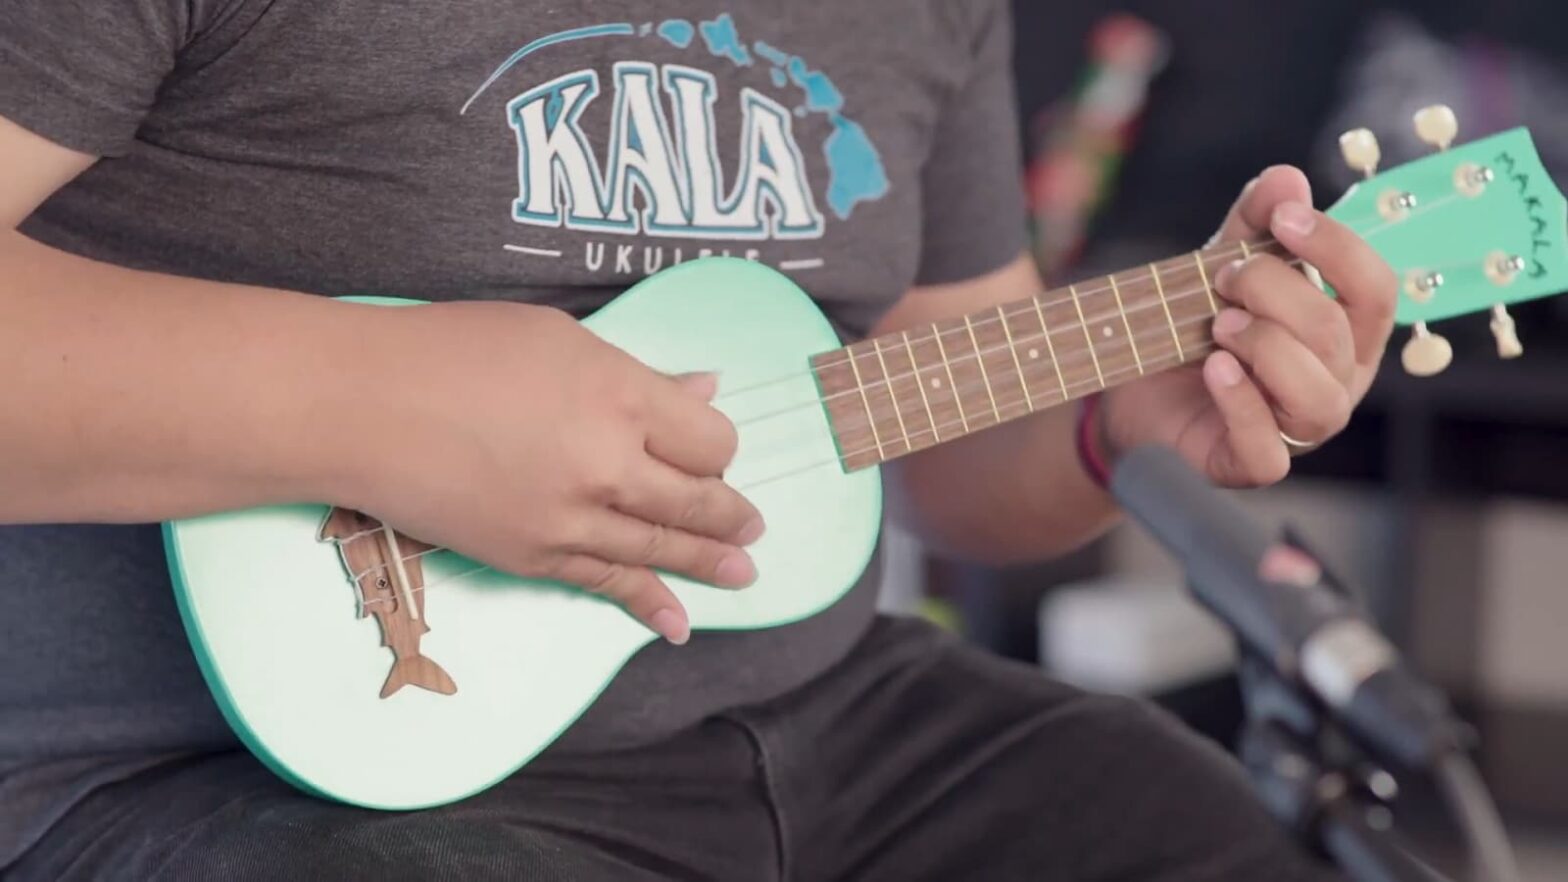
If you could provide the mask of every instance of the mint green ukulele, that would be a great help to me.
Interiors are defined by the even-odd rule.
[[[235,732],[277,775],[324,798],[381,809],[409,809],[448,803],[485,789],[522,766],[569,727],[653,634],[613,605],[573,587],[514,578],[395,532],[366,515],[320,506],[289,506],[233,512],[167,523],[164,534],[179,607],[206,681]],[[731,592],[670,578],[698,631],[769,628],[809,617],[836,602],[860,577],[878,540],[882,509],[878,464],[1150,373],[1192,362],[1212,350],[1208,323],[1218,305],[1209,281],[1224,263],[1259,252],[1289,256],[1267,241],[1221,245],[971,315],[844,348],[812,300],[785,277],[757,263],[719,258],[688,263],[649,278],[585,321],[593,332],[662,372],[717,370],[722,383],[715,405],[738,426],[740,450],[725,478],[763,511],[769,532],[753,549],[761,578],[748,590]],[[1368,176],[1330,211],[1376,247],[1404,280],[1397,321],[1416,330],[1403,359],[1414,373],[1431,374],[1448,364],[1448,347],[1426,322],[1486,310],[1505,358],[1521,351],[1504,306],[1568,289],[1563,198],[1548,180],[1526,131],[1515,130],[1375,175],[1377,143],[1363,130],[1342,139],[1346,159]],[[1453,115],[1435,108],[1418,115],[1418,131],[1444,149],[1453,138]]]

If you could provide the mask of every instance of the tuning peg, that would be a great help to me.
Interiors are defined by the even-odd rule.
[[[1454,183],[1457,190],[1463,195],[1473,198],[1481,196],[1495,179],[1495,172],[1490,168],[1467,162],[1456,167],[1454,175]]]
[[[1523,258],[1516,255],[1511,255],[1501,251],[1494,251],[1487,256],[1484,266],[1485,273],[1490,281],[1499,286],[1510,285],[1524,268],[1525,262]]]
[[[1406,192],[1391,189],[1381,194],[1376,203],[1381,217],[1390,222],[1399,222],[1408,218],[1418,202],[1416,195]]]
[[[1447,150],[1457,135],[1458,131],[1458,124],[1455,114],[1449,106],[1438,104],[1421,109],[1413,117],[1414,128],[1418,137],[1424,142],[1440,150]]]
[[[1416,303],[1426,303],[1431,301],[1439,288],[1445,284],[1445,278],[1441,272],[1418,269],[1407,272],[1403,291]]]
[[[1350,168],[1370,178],[1375,174],[1381,158],[1380,146],[1374,134],[1367,128],[1359,128],[1344,133],[1340,136],[1339,143],[1343,159]]]
[[[1417,322],[1414,327],[1413,334],[1402,350],[1402,364],[1408,374],[1425,378],[1440,373],[1448,367],[1452,359],[1452,348],[1446,338],[1430,332],[1424,322]]]
[[[1499,357],[1503,359],[1518,358],[1523,352],[1523,347],[1517,335],[1515,323],[1503,304],[1495,304],[1492,310],[1491,330],[1496,340]]]

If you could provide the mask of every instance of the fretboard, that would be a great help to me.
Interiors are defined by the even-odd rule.
[[[1041,295],[928,326],[865,340],[811,359],[845,471],[859,470],[989,428],[1203,357],[1212,350],[1211,321],[1222,304],[1212,285],[1216,273],[1229,262],[1259,252],[1287,256],[1282,246],[1272,241],[1229,243],[1045,292]]]

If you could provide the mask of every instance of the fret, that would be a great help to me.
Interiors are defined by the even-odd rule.
[[[1013,335],[1016,330],[1008,325],[1004,304],[1003,310],[993,309],[970,314],[967,330],[970,334],[971,343],[978,347],[978,361],[982,364],[989,383],[989,392],[994,402],[983,401],[976,405],[987,409],[1002,422],[1031,412],[1032,398],[1021,369],[1025,363],[1023,353],[1015,350]]]
[[[941,357],[942,351],[935,334],[923,335],[916,331],[908,335],[913,362],[918,366],[921,390],[925,397],[923,403],[928,404],[935,425],[941,427],[942,440],[948,440],[961,434],[961,411],[955,386],[956,373],[949,374]]]
[[[941,339],[941,332],[938,326],[933,323],[931,327],[948,377],[949,385],[953,395],[963,431],[967,434],[970,430],[969,423],[962,404],[960,390],[954,377],[951,363]]]
[[[974,357],[979,369],[985,390],[997,422],[1002,422],[1001,413],[985,366],[981,348],[975,333],[973,325],[968,315],[965,315],[963,320],[974,351]]]
[[[912,451],[913,447],[907,427],[902,414],[898,396],[894,387],[893,375],[889,371],[880,344],[880,338],[873,338],[873,347],[886,385],[898,426],[906,447]]]
[[[1060,362],[1057,358],[1054,346],[1051,339],[1051,332],[1045,318],[1042,306],[1038,297],[1032,297],[1031,299],[1039,320],[1048,351],[1059,382],[1064,401],[1071,400],[1071,395],[1063,375]]]
[[[1195,251],[1193,253],[1204,291],[1207,297],[1211,314],[1217,314],[1218,308],[1214,296],[1214,290],[1207,273],[1202,251]]]
[[[1032,399],[1014,338],[1008,325],[1008,319],[1003,306],[998,305],[997,310],[998,318],[1002,325],[1003,331],[1006,336],[1008,348],[1012,355],[1014,363],[1018,373],[1020,385],[1024,393],[1028,412],[1032,413],[1036,410]]]
[[[1105,389],[1197,359],[1213,350],[1211,320],[1221,304],[1207,261],[1229,258],[1239,246],[1250,257],[1266,254],[1289,255],[1276,242],[1233,242],[1145,265],[1148,273],[1126,271],[1031,298],[931,324],[929,335],[907,331],[871,339],[872,353],[857,353],[859,344],[813,357],[812,367],[843,469],[853,472],[1078,398],[1097,388]],[[1115,309],[1127,339],[1125,356],[1116,343]],[[949,333],[966,339],[971,350],[949,350]],[[1052,373],[1062,399],[1048,395]],[[1031,305],[1038,325],[1026,318]],[[1163,351],[1168,334],[1174,350]],[[907,364],[895,352],[901,345]],[[1037,363],[1049,356],[1050,367]]]
[[[920,369],[915,359],[914,350],[909,338],[907,331],[901,333],[902,340],[909,359],[916,386],[919,392],[924,409],[928,418],[934,443],[941,443],[941,438],[939,426],[925,389],[925,383],[920,374]]]
[[[1245,259],[1250,259],[1252,256],[1250,247],[1246,240],[1244,239],[1238,241]]]
[[[1069,285],[1068,288],[1073,304],[1078,316],[1080,325],[1092,360],[1096,376],[1101,387],[1106,388],[1106,382],[1086,319],[1080,303],[1075,285]]]
[[[1116,303],[1118,312],[1122,319],[1136,367],[1140,376],[1145,373],[1142,360],[1136,342],[1136,336],[1131,326],[1130,320],[1123,303],[1119,286],[1115,278],[1115,274],[1107,275]]]
[[[851,352],[847,348],[818,354],[811,361],[822,401],[834,430],[834,438],[842,466],[847,473],[881,462],[872,446],[872,434],[863,427],[870,415],[863,407],[863,400],[857,390],[861,386],[855,379]]]
[[[1163,284],[1156,264],[1151,262],[1149,265],[1159,298],[1170,329],[1173,341],[1176,347],[1177,355],[1180,360],[1185,361],[1176,325],[1171,313],[1168,301],[1166,297]]]
[[[1176,341],[1179,347],[1170,351],[1172,361],[1190,361],[1206,352],[1209,321],[1214,314],[1210,308],[1207,296],[1199,296],[1200,288],[1207,280],[1207,270],[1202,261],[1195,261],[1190,255],[1156,264],[1163,287],[1165,307],[1169,313],[1169,322],[1176,330]],[[1206,256],[1206,252],[1199,252],[1200,258]]]
[[[860,372],[852,346],[845,350],[849,357],[850,366],[866,412],[873,438],[878,458],[882,460],[887,459],[877,426],[875,417],[865,385]]]

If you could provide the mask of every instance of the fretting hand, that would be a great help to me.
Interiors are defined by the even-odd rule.
[[[367,312],[365,337],[376,341],[360,386],[370,392],[340,416],[337,437],[361,440],[337,502],[368,512],[412,537],[455,550],[507,573],[573,584],[615,600],[655,631],[677,644],[686,640],[690,624],[682,605],[654,571],[667,571],[720,587],[741,588],[755,580],[755,566],[742,549],[764,532],[760,513],[719,477],[736,451],[736,431],[710,403],[717,384],[712,376],[673,378],[654,372],[557,310],[512,304],[457,303]]]
[[[1330,298],[1301,272],[1276,256],[1259,255],[1232,263],[1216,274],[1215,286],[1224,303],[1213,325],[1218,348],[1201,363],[1144,379],[1105,393],[1102,435],[1110,454],[1149,442],[1169,445],[1217,484],[1236,487],[1270,485],[1288,474],[1293,441],[1315,447],[1340,432],[1371,385],[1392,329],[1398,280],[1379,255],[1346,227],[1311,208],[1311,190],[1304,175],[1292,167],[1274,167],[1247,186],[1223,224],[1215,243],[1270,235],[1299,258],[1317,268],[1338,297]]]

